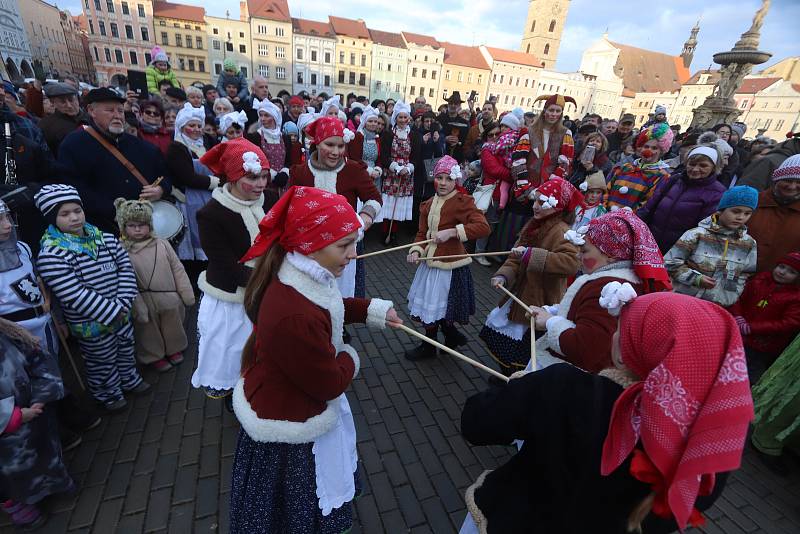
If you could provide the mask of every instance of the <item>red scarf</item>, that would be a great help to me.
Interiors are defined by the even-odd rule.
[[[601,473],[607,476],[620,466],[639,443],[647,458],[639,457],[631,466],[631,474],[638,479],[651,484],[657,496],[654,511],[673,516],[682,530],[691,519],[699,517],[693,508],[699,493],[709,494],[714,485],[714,474],[739,468],[749,422],[753,419],[753,407],[743,347],[737,324],[728,312],[713,303],[680,294],[662,292],[641,296],[623,308],[620,319],[620,346],[624,365],[643,380],[627,388],[615,402],[602,454]]]

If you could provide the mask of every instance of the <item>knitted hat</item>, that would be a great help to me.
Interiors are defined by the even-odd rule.
[[[151,49],[151,54],[152,58],[151,65],[153,65],[157,62],[165,62],[169,64],[169,60],[166,52],[159,46],[154,46],[152,50]]]
[[[596,189],[606,190],[607,186],[606,180],[604,175],[602,171],[598,171],[594,173],[589,175],[588,175],[583,183],[581,184],[580,189],[585,192],[586,191]]]
[[[230,58],[226,58],[223,62],[223,70],[230,71],[238,72],[240,70],[239,69],[234,59]]]
[[[720,211],[726,208],[738,206],[748,207],[755,210],[758,204],[758,191],[752,187],[748,186],[736,186],[724,192],[721,198],[716,211]]]
[[[654,115],[657,115],[662,114],[666,115],[667,111],[665,106],[661,105],[657,105],[655,108]]]
[[[737,134],[740,139],[744,136],[745,132],[745,129],[739,124],[741,123],[735,123],[731,125],[731,130],[735,133]]]
[[[789,266],[798,271],[800,271],[800,252],[790,252],[778,260],[776,264],[784,264]]]
[[[800,180],[800,154],[796,154],[789,157],[773,172],[772,177],[773,182],[787,179],[794,180]]]
[[[520,127],[520,121],[517,116],[512,113],[505,113],[501,119],[500,124],[508,127],[514,130],[518,130]]]
[[[34,203],[44,216],[47,216],[63,204],[69,202],[74,202],[82,205],[82,201],[77,191],[73,186],[62,184],[49,184],[42,187],[34,196]]]
[[[658,142],[659,149],[660,148],[664,154],[670,149],[673,141],[674,133],[666,123],[656,123],[642,130],[638,136],[635,143],[636,149],[642,146],[648,141],[654,139]]]
[[[298,125],[293,122],[289,121],[283,125],[282,130],[284,135],[294,135],[298,137],[299,133]]]
[[[453,180],[460,180],[462,177],[461,169],[457,161],[450,156],[446,155],[438,161],[434,167],[433,174],[434,178],[440,174],[447,174]]]
[[[207,152],[200,158],[200,162],[207,166],[215,176],[225,176],[228,182],[235,182],[249,173],[256,175],[270,168],[268,160],[261,149],[243,137],[233,139],[225,143],[220,143]]]
[[[153,225],[152,219],[153,211],[151,202],[146,200],[127,200],[124,198],[117,198],[114,202],[114,206],[116,210],[115,220],[120,230],[120,235],[125,237],[125,224],[132,222],[149,225],[152,235]]]
[[[293,96],[289,99],[288,104],[290,106],[294,105],[305,106],[305,102],[302,97],[296,95],[294,96]]]

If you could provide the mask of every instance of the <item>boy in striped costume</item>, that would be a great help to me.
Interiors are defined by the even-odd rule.
[[[86,222],[81,199],[76,189],[67,185],[45,185],[35,197],[35,204],[50,224],[42,239],[37,265],[41,276],[60,301],[71,334],[77,338],[84,356],[88,384],[92,396],[109,411],[123,410],[127,404],[123,395],[127,392],[142,393],[150,388],[137,371],[134,356],[134,339],[130,313],[133,301],[138,293],[135,274],[128,255],[115,237]]]

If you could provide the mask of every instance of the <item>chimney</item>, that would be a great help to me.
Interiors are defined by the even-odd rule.
[[[246,0],[241,0],[240,3],[240,20],[243,22],[248,22],[249,20],[249,15],[248,4]]]

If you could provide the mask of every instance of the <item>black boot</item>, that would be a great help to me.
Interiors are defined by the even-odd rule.
[[[455,349],[466,344],[468,340],[463,334],[459,332],[455,326],[451,325],[442,324],[441,328],[445,338],[445,342],[444,343],[448,348]]]
[[[432,358],[436,357],[436,349],[431,345],[423,341],[419,346],[413,349],[409,350],[405,352],[405,358],[411,361],[415,361]]]

